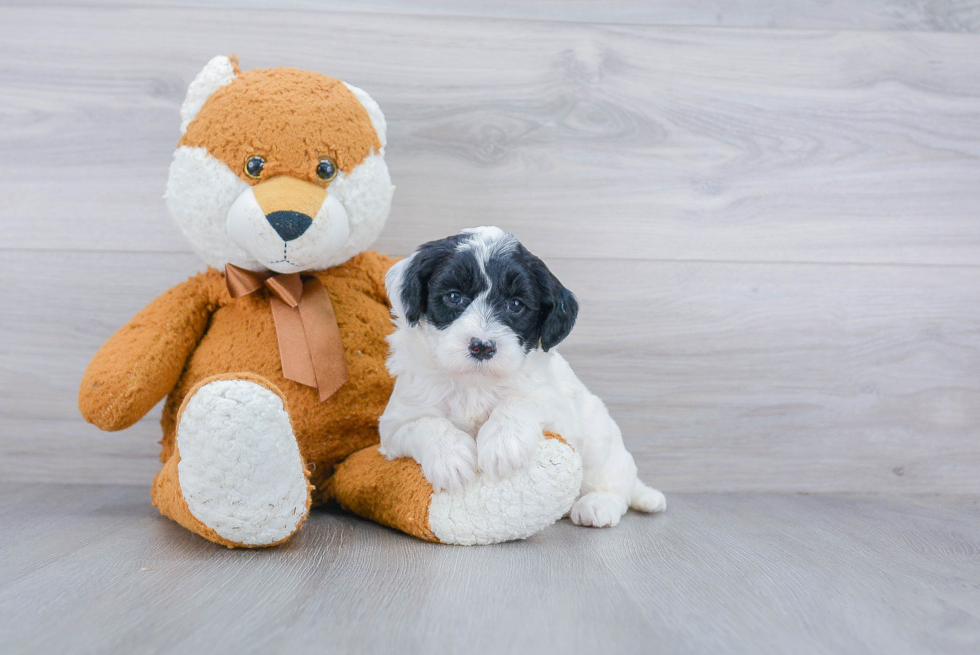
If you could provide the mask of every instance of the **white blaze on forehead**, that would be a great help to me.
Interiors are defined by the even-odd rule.
[[[461,230],[460,234],[466,237],[458,246],[459,251],[471,249],[477,252],[486,252],[490,254],[505,252],[517,245],[517,241],[513,234],[495,226],[482,226]]]
[[[489,289],[479,293],[466,308],[463,313],[455,322],[467,322],[467,331],[472,333],[471,336],[482,340],[501,338],[499,332],[505,327],[499,324],[493,314],[493,308],[488,301]]]
[[[473,251],[481,272],[489,286],[493,286],[486,269],[486,265],[493,256],[505,254],[517,247],[518,241],[512,234],[498,227],[492,226],[483,226],[461,230],[460,234],[467,237],[457,245],[457,252]]]

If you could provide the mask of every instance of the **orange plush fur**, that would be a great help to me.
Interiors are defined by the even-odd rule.
[[[198,534],[226,546],[242,545],[223,539],[189,513],[177,480],[176,428],[186,397],[204,381],[222,377],[256,381],[283,397],[313,491],[313,505],[332,500],[327,483],[338,464],[357,451],[378,444],[377,421],[390,395],[393,383],[385,367],[386,336],[392,329],[383,278],[393,259],[370,250],[328,270],[313,273],[327,291],[338,319],[350,380],[323,403],[315,389],[284,378],[270,301],[266,292],[231,299],[223,273],[211,268],[164,293],[113,335],[94,357],[80,381],[79,407],[86,420],[105,430],[121,430],[134,424],[162,398],[167,397],[162,419],[163,436],[160,457],[163,467],[153,484],[153,499],[162,512]],[[325,185],[315,174],[318,159],[328,157],[347,173],[381,145],[366,111],[343,82],[315,73],[287,68],[239,72],[237,77],[211,94],[181,140],[181,145],[201,146],[251,185],[272,179],[301,181],[290,198],[290,186],[279,184],[272,201],[280,207],[311,202],[308,184]],[[415,463],[360,459],[350,462],[345,469],[358,483],[342,485],[338,500],[369,497],[378,482],[396,472],[412,494],[389,494],[384,500],[393,514],[426,517],[431,489]],[[257,181],[242,170],[247,157],[260,154],[268,163]],[[432,538],[424,525],[417,535]]]
[[[382,276],[394,260],[370,250],[339,266],[315,274],[332,299],[343,341],[350,381],[324,403],[319,400],[316,389],[283,378],[269,297],[265,294],[253,294],[235,299],[230,298],[223,274],[211,269],[190,279],[159,297],[108,340],[85,371],[80,390],[80,408],[85,418],[104,430],[119,430],[131,426],[168,393],[161,423],[163,430],[161,460],[165,465],[174,453],[177,414],[189,390],[207,377],[237,373],[254,373],[273,384],[285,398],[296,438],[315,487],[320,490],[338,463],[355,451],[378,442],[377,421],[390,396],[392,381],[384,365],[387,351],[386,335],[392,330]],[[187,353],[186,366],[176,367],[174,354]],[[322,494],[314,494],[317,503],[326,500]]]
[[[266,69],[255,69],[242,73],[229,84],[219,89],[208,98],[197,119],[190,124],[179,145],[204,147],[250,185],[259,182],[244,174],[244,163],[253,155],[261,156],[269,162],[262,174],[262,179],[285,175],[322,185],[315,173],[317,161],[327,156],[347,174],[371,152],[381,145],[366,112],[352,93],[341,81],[313,72],[288,68]]]

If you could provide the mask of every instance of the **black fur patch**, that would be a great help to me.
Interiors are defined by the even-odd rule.
[[[426,314],[429,303],[429,283],[433,275],[453,254],[462,237],[458,235],[426,243],[418,248],[405,272],[400,293],[406,319],[412,327],[417,324],[422,315]]]

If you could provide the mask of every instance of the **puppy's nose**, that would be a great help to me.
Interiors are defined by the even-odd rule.
[[[276,211],[266,215],[266,217],[269,223],[284,241],[288,242],[297,238],[304,234],[313,222],[311,217],[305,214],[294,211]]]
[[[469,350],[470,356],[478,360],[487,360],[495,356],[496,348],[494,340],[483,341],[476,338],[472,338],[469,345]]]

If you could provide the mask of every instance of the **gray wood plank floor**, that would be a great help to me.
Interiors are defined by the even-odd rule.
[[[808,653],[975,654],[980,648],[980,498],[973,496],[853,496],[674,494],[663,516],[628,515],[616,530],[588,530],[562,522],[524,542],[488,547],[449,547],[424,543],[342,513],[316,512],[298,537],[283,547],[258,551],[231,551],[211,545],[156,514],[144,488],[124,486],[2,485],[0,498],[0,652],[5,653],[459,653]]]

